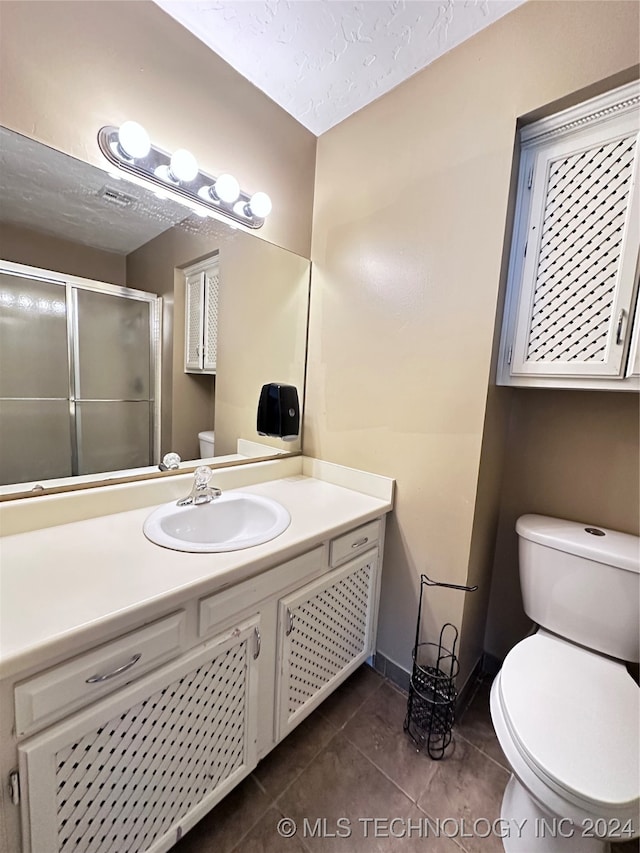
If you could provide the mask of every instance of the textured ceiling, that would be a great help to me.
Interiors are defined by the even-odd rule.
[[[0,220],[108,251],[126,254],[147,242],[189,215],[183,206],[166,200],[160,201],[151,193],[133,184],[112,178],[104,171],[4,128],[0,128]],[[124,195],[131,200],[127,207],[116,205],[102,195],[105,188]]]
[[[344,0],[154,0],[158,5],[200,39],[245,77],[315,134],[319,135],[394,87],[441,55],[521,4],[524,0],[367,0],[358,3]]]

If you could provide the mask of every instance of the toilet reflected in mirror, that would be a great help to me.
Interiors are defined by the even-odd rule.
[[[206,459],[214,457],[215,432],[212,430],[205,430],[198,433],[200,456],[202,459]]]

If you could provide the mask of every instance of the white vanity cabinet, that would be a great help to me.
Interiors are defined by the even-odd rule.
[[[184,371],[205,374],[215,374],[217,365],[218,315],[219,291],[219,265],[217,257],[202,262],[184,270],[185,282],[185,350]]]
[[[545,387],[637,390],[638,288],[638,256],[640,244],[640,86],[635,82],[520,130],[520,169],[498,372],[498,384]]]
[[[67,851],[165,851],[256,765],[258,622],[252,619],[124,689],[21,744],[18,749],[23,795],[23,850],[32,853],[63,853]]]
[[[4,683],[1,698],[5,710],[13,704],[13,757],[3,758],[15,804],[5,803],[11,812],[8,851],[24,853],[159,853],[170,849],[182,835],[254,768],[257,762],[374,651],[384,520],[381,516],[289,560],[222,589],[185,598],[180,608],[70,659]],[[22,829],[22,847],[18,846],[18,813]]]

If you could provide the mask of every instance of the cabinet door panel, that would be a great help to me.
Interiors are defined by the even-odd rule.
[[[18,749],[23,792],[23,836],[25,853],[64,853],[81,850],[93,853],[132,850],[150,853],[169,849],[177,838],[228,792],[256,764],[256,659],[255,636],[258,620],[252,619],[120,692],[22,744]]]
[[[210,372],[216,372],[217,356],[218,322],[219,282],[219,272],[217,264],[204,273],[204,308],[203,331],[204,342],[203,369]]]
[[[524,159],[524,168],[531,169],[532,192],[511,370],[512,375],[617,377],[623,373],[628,343],[619,330],[627,329],[634,288],[635,269],[639,240],[638,136],[633,114],[621,123],[628,125],[612,136],[600,127],[576,139],[572,137],[544,145]]]
[[[204,291],[204,272],[186,276],[185,286],[186,290],[185,303],[185,372],[191,370],[201,370],[203,363],[202,340],[202,326]]]
[[[300,722],[353,670],[371,654],[373,638],[372,624],[375,610],[374,601],[377,577],[378,551],[374,550],[319,579],[280,601],[278,623],[280,666],[277,689],[278,705],[278,741]]]

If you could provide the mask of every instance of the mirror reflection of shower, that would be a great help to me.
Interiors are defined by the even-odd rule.
[[[159,445],[158,391],[158,337],[159,299],[153,294],[5,262],[0,268],[0,485],[135,468],[153,464]]]

